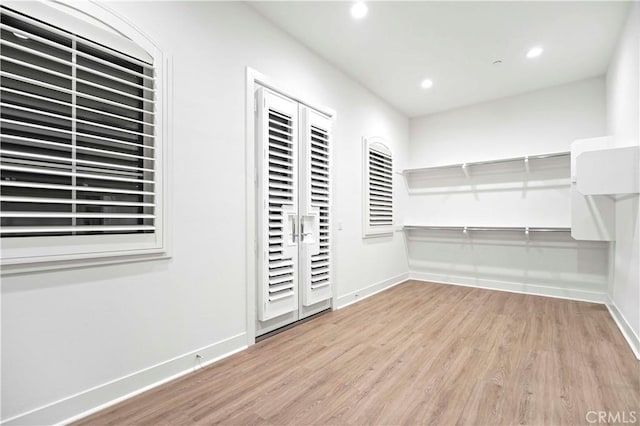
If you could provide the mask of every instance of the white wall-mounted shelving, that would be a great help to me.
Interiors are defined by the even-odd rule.
[[[482,232],[500,232],[521,233],[528,239],[531,233],[570,233],[572,228],[566,227],[527,227],[477,226],[447,226],[425,225],[404,225],[402,229],[404,231],[448,231],[460,233],[465,236],[470,236],[471,233]]]
[[[470,176],[470,170],[477,167],[495,165],[507,163],[520,163],[523,165],[524,171],[528,171],[532,163],[541,160],[560,158],[564,157],[568,160],[570,156],[570,151],[562,151],[564,152],[559,152],[535,155],[506,158],[491,160],[443,165],[405,169],[400,173],[406,176],[417,173],[424,173],[448,170],[460,169],[466,176]]]
[[[569,194],[570,184],[570,151],[548,153],[470,162],[406,169],[402,171],[408,195],[405,223],[427,223],[447,226],[472,223],[484,226],[504,228],[521,227],[529,223],[552,228],[570,226]]]
[[[474,231],[491,231],[498,232],[511,231],[528,233],[529,232],[570,232],[572,228],[566,227],[497,227],[493,226],[489,227],[481,226],[452,226],[418,225],[404,225],[402,229],[405,230],[437,230],[456,231],[460,231],[464,233]]]

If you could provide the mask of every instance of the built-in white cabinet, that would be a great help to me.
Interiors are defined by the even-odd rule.
[[[571,219],[572,235],[575,240],[615,241],[616,196],[621,194],[638,192],[638,147],[618,147],[613,136],[584,139],[574,141],[571,147]]]
[[[576,157],[576,185],[579,192],[584,195],[612,195],[635,194],[640,193],[640,178],[639,174],[640,154],[640,146],[615,147],[583,152]]]

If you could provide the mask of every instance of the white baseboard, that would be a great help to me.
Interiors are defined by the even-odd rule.
[[[407,272],[379,282],[370,286],[364,288],[338,297],[335,309],[340,309],[364,299],[365,299],[375,294],[390,288],[406,281],[409,279],[409,273]]]
[[[12,417],[2,421],[1,425],[26,425],[67,424],[106,408],[117,403],[208,365],[242,350],[247,348],[247,336],[245,332],[168,360],[109,382],[94,387],[46,405]],[[196,362],[195,354],[200,354],[203,360],[200,364]]]
[[[640,360],[640,338],[635,333],[630,325],[626,319],[612,300],[608,297],[607,306],[608,310],[630,347],[637,359]]]
[[[412,271],[409,274],[411,279],[421,281],[462,286],[479,288],[525,294],[567,299],[581,301],[605,304],[607,299],[606,292],[598,292],[576,289],[570,289],[553,286],[536,285],[514,282],[498,281],[458,276],[447,276],[439,274]]]

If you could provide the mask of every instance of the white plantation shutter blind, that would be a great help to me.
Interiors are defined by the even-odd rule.
[[[391,233],[393,224],[393,164],[391,151],[387,147],[379,138],[365,139],[364,147],[365,165],[365,191],[364,210],[365,214],[364,223],[364,235],[368,236]]]
[[[308,306],[330,298],[332,294],[331,287],[331,228],[330,217],[331,199],[330,194],[331,180],[330,153],[331,144],[330,129],[331,122],[329,118],[307,107],[301,107],[303,121],[302,138],[300,142],[303,151],[304,175],[305,179],[301,191],[303,201],[302,222],[303,271],[302,278],[303,305]]]
[[[257,138],[260,147],[257,152],[259,168],[262,172],[260,185],[263,196],[263,212],[260,227],[262,259],[259,277],[261,285],[259,287],[258,319],[264,321],[298,309],[298,251],[297,218],[298,214],[297,179],[298,132],[297,121],[297,104],[265,89],[258,90],[257,104],[259,111],[257,118]]]
[[[3,238],[119,234],[154,233],[156,228],[155,80],[153,64],[125,54],[2,6],[1,25],[0,77],[1,179],[1,234]]]

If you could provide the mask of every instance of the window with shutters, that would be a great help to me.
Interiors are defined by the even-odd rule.
[[[389,234],[393,232],[393,167],[392,154],[382,138],[375,137],[364,139],[364,205],[363,232],[365,237]]]
[[[36,262],[65,261],[76,259],[128,255],[148,255],[165,251],[162,185],[163,159],[162,152],[163,140],[158,52],[149,52],[128,38],[44,4],[6,2],[1,9],[0,91],[1,167],[1,212],[2,266]]]

